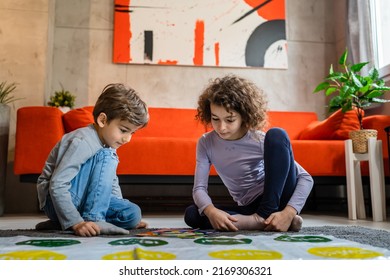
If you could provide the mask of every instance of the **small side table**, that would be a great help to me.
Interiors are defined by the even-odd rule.
[[[368,138],[368,152],[364,154],[353,153],[352,140],[345,140],[345,152],[347,183],[348,217],[353,220],[366,218],[361,175],[360,161],[368,161],[369,163],[370,186],[373,221],[382,221],[386,220],[385,189],[385,183],[383,162],[382,149],[382,141],[374,138]]]

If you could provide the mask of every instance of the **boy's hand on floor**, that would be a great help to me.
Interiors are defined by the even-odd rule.
[[[100,227],[95,223],[91,221],[84,221],[72,226],[72,228],[76,235],[84,237],[88,237],[95,236],[100,234]]]

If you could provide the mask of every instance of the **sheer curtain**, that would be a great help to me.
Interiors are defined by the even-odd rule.
[[[372,39],[372,33],[370,15],[370,1],[364,0],[347,0],[347,46],[349,53],[349,59],[348,59],[351,63],[366,62],[370,62],[370,64],[362,69],[361,74],[366,75],[371,67],[374,65],[374,55],[373,48],[371,43]]]
[[[349,51],[349,57],[348,59],[350,63],[366,62],[370,62],[368,66],[364,67],[361,72],[362,75],[367,75],[371,67],[375,65],[375,60],[372,39],[373,41],[372,32],[372,25],[370,17],[370,2],[374,0],[347,0],[347,28],[346,35],[347,47]],[[366,109],[366,115],[382,114],[386,115],[390,115],[390,102],[383,104],[376,103]],[[389,99],[388,94],[383,97]]]

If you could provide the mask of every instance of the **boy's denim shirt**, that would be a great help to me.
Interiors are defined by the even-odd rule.
[[[96,154],[100,150],[104,148],[93,125],[92,124],[87,127],[81,128],[66,134],[62,138],[55,146],[50,153],[41,174],[38,179],[37,188],[40,210],[45,206],[47,195],[51,195],[62,228],[66,229],[73,225],[83,221],[83,219],[72,202],[71,195],[69,191],[72,179],[76,177],[79,172],[81,167],[85,162]],[[115,174],[112,186],[112,195],[122,198],[122,194],[119,185],[117,176]],[[107,148],[112,150],[113,154],[117,158],[115,149]]]

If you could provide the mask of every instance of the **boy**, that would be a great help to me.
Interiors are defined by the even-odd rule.
[[[65,134],[52,150],[38,179],[37,188],[40,207],[50,220],[37,224],[36,229],[52,229],[73,230],[76,235],[87,237],[102,234],[129,234],[127,229],[147,227],[141,219],[141,210],[137,205],[123,198],[116,173],[118,161],[116,149],[130,141],[133,134],[148,123],[149,116],[146,104],[142,101],[134,90],[121,84],[109,84],[103,90],[94,107],[93,113],[94,123],[90,125]]]

